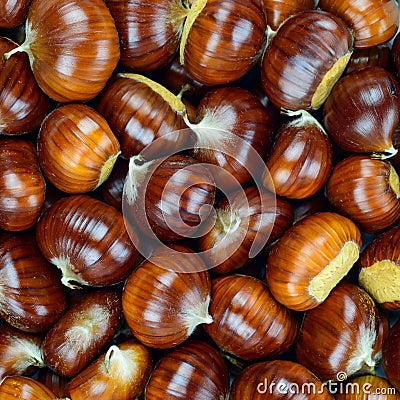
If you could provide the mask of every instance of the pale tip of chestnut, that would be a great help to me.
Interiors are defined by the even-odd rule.
[[[121,153],[121,151],[118,151],[118,152],[110,157],[104,164],[101,169],[99,179],[96,188],[97,188],[103,184],[109,177],[119,156]]]
[[[61,281],[63,285],[71,289],[81,289],[81,285],[88,285],[88,283],[78,274],[74,272],[74,268],[71,262],[69,257],[54,257],[49,261],[54,265],[60,270],[62,274]],[[79,285],[72,283],[74,282],[79,284]]]
[[[371,154],[371,157],[375,159],[385,160],[393,157],[398,153],[398,149],[394,148],[393,144],[391,147],[387,149],[382,152],[375,152]]]
[[[34,41],[36,37],[36,33],[32,28],[30,21],[26,20],[25,29],[25,40],[22,44],[17,47],[6,53],[4,53],[3,58],[7,61],[10,57],[16,53],[21,52],[25,52],[28,56],[31,68],[34,60],[34,57],[31,50],[31,45]]]
[[[189,336],[193,333],[197,326],[204,324],[209,324],[213,323],[213,319],[209,312],[209,307],[211,299],[208,295],[205,301],[197,304],[196,307],[188,309],[182,312],[182,318],[187,328],[187,333]]]

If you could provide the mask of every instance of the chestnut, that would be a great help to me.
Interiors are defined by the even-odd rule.
[[[367,155],[357,155],[353,154],[341,160],[335,165],[326,185],[326,194],[329,201],[336,211],[353,220],[364,233],[377,233],[397,223],[400,217],[400,190],[399,177],[394,167],[387,160],[374,159]]]
[[[390,329],[386,338],[383,344],[382,353],[382,363],[383,369],[391,385],[393,385],[400,392],[400,354],[400,320],[397,320],[394,324]]]
[[[287,307],[299,311],[303,311],[314,308],[324,302],[331,292],[349,271],[358,259],[362,243],[360,230],[351,220],[336,213],[330,212],[320,212],[306,217],[300,220],[287,230],[272,248],[267,258],[266,273],[266,281],[273,296],[281,303]]]
[[[23,23],[25,19],[31,0],[21,0],[17,1],[13,0],[0,0],[0,16],[1,14],[0,23],[0,28],[13,28],[17,27]]]
[[[390,65],[391,57],[391,47],[387,44],[380,45],[366,48],[358,48],[354,50],[345,70],[345,74],[349,74],[367,67],[379,67],[387,69]]]
[[[48,180],[58,189],[67,193],[85,193],[93,190],[100,186],[109,177],[120,151],[120,145],[104,118],[91,107],[81,104],[69,104],[59,107],[48,114],[41,125],[37,142],[38,159],[41,169]]]
[[[20,400],[57,400],[57,396],[49,389],[42,383],[32,378],[28,377],[13,375],[11,375],[4,378],[0,384],[0,398],[3,400],[14,400],[17,398]]]
[[[380,315],[372,298],[362,289],[356,285],[348,283],[340,283],[330,294],[323,303],[313,309],[306,311],[296,346],[296,360],[310,370],[322,380],[340,381],[344,373],[349,378],[357,373],[373,372],[380,359],[383,330],[380,329]]]
[[[42,383],[56,395],[60,399],[68,399],[68,394],[67,387],[70,380],[71,379],[61,376],[49,368],[45,367],[40,369],[37,375],[37,380]]]
[[[353,38],[346,24],[339,18],[330,13],[319,10],[312,10],[298,13],[285,20],[266,48],[262,63],[262,85],[268,97],[276,107],[291,110],[302,110],[319,109],[346,67],[352,53]]]

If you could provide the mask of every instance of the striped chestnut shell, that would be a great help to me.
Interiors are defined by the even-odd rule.
[[[235,0],[227,2],[220,0],[195,0],[192,4],[184,25],[180,47],[180,62],[191,77],[204,85],[213,86],[231,83],[245,75],[255,64],[260,56],[265,39],[266,21],[260,4],[256,1],[250,0],[245,3]]]
[[[99,113],[89,106],[82,104],[68,104],[57,108],[47,115],[40,128],[37,143],[38,158],[41,169],[46,177],[55,187],[64,192],[73,194],[90,192],[100,186],[109,176],[120,153],[120,144],[105,120]]]
[[[365,155],[350,155],[335,165],[326,186],[326,193],[329,201],[336,211],[353,220],[364,233],[377,233],[395,224],[400,218],[400,188],[399,177],[394,167],[386,160],[375,159]]]
[[[116,26],[120,38],[121,58],[121,64],[125,67],[138,72],[149,72],[160,68],[166,65],[178,52],[179,44],[184,22],[188,11],[183,2],[179,0],[153,0],[144,2],[137,0],[108,0],[107,5],[115,21]]]
[[[400,309],[400,226],[396,226],[376,236],[368,245],[361,254],[359,265],[360,269],[358,279],[359,284],[373,297],[377,304],[385,309],[392,310]]]
[[[107,286],[121,282],[128,276],[138,259],[139,254],[126,231],[122,214],[113,207],[101,201],[87,195],[73,195],[58,200],[45,210],[36,227],[36,235],[39,246],[45,258],[58,267],[62,272],[62,283],[71,288],[75,288],[79,285],[98,286]]]
[[[26,54],[17,54],[6,62],[2,57],[0,60],[0,94],[1,98],[0,109],[0,133],[8,135],[18,135],[32,132],[39,128],[42,121],[51,108],[51,104],[48,98],[42,91],[37,84],[30,67],[28,58]],[[17,44],[4,37],[0,37],[0,54],[6,53],[16,48]]]
[[[291,110],[302,110],[318,109],[324,102],[333,87],[343,72],[351,56],[353,38],[347,26],[342,20],[331,14],[320,10],[312,10],[298,13],[288,18],[281,26],[266,48],[262,64],[262,85],[267,96],[276,107]]]
[[[12,375],[5,377],[0,386],[0,398],[3,400],[13,400],[17,398],[21,400],[57,400],[57,396],[49,389],[42,383],[30,377],[15,375]]]
[[[306,217],[299,221],[286,231],[276,244],[272,248],[267,259],[266,274],[266,281],[273,296],[281,303],[287,307],[299,311],[303,311],[316,307],[325,301],[331,291],[349,271],[358,259],[362,243],[359,229],[351,220],[335,213],[329,212],[321,212]]]
[[[0,228],[9,231],[21,231],[33,227],[36,223],[41,213],[45,198],[46,183],[39,166],[36,149],[30,141],[14,138],[0,140]]]
[[[22,24],[26,17],[31,0],[0,0],[0,28],[15,28]]]
[[[16,52],[24,51],[28,54],[32,70],[38,84],[47,95],[58,102],[88,101],[95,97],[103,88],[117,65],[120,55],[118,33],[113,19],[105,3],[101,0],[88,0],[84,2],[77,0],[33,0],[28,11],[25,27],[25,41],[17,48],[7,53],[4,57],[9,58]]]
[[[358,48],[354,50],[345,71],[345,74],[349,74],[367,67],[378,67],[386,69],[390,67],[390,63],[392,55],[391,47],[387,44],[380,45],[366,48]]]

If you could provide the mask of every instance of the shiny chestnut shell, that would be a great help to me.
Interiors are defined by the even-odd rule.
[[[54,371],[60,375],[69,378],[75,376],[89,364],[103,349],[119,329],[122,318],[121,295],[116,291],[109,289],[91,291],[84,294],[80,300],[69,308],[63,316],[47,331],[42,344],[43,354],[45,363]]]
[[[69,193],[85,193],[95,189],[103,183],[109,176],[120,151],[120,144],[105,120],[99,113],[89,106],[81,104],[66,104],[50,112],[41,125],[37,142],[38,157],[41,169],[49,181],[60,190]]]
[[[212,86],[225,84],[233,82],[246,74],[256,62],[259,57],[265,38],[266,23],[261,6],[257,1],[250,0],[245,3],[235,0],[228,2],[220,0],[195,0],[186,19],[180,45],[180,61],[190,76],[204,85]]]
[[[14,375],[12,376],[8,376],[1,382],[0,387],[0,398],[3,400],[14,400],[17,398],[20,400],[57,400],[57,396],[49,389],[42,383],[32,378],[28,377]]]
[[[301,110],[318,109],[324,102],[334,84],[339,78],[346,66],[352,51],[352,36],[347,26],[343,21],[331,14],[320,10],[299,12],[285,21],[267,46],[262,63],[262,85],[268,97],[277,108],[283,108],[291,110]]]
[[[33,0],[28,11],[25,28],[26,33],[25,42],[15,51],[24,51],[28,54],[33,72],[38,84],[48,96],[59,102],[87,101],[95,97],[103,88],[117,65],[120,54],[118,33],[113,19],[105,3],[101,0],[89,0],[83,3],[77,0],[51,0],[47,1]],[[10,57],[15,52],[9,52],[5,57]]]
[[[170,351],[161,358],[154,369],[148,382],[145,391],[145,399],[162,400],[167,398],[171,400],[185,398],[193,400],[207,399],[212,400],[227,399],[229,388],[229,373],[227,365],[217,349],[206,342],[197,340],[192,340],[179,347]]]
[[[106,286],[122,282],[130,273],[138,259],[139,254],[126,231],[122,214],[113,207],[101,201],[86,195],[76,195],[62,198],[53,203],[43,214],[36,227],[36,237],[40,248],[45,258],[62,270],[63,274],[62,281],[65,285],[74,288],[76,284],[94,286]]]
[[[399,363],[400,343],[400,320],[397,320],[390,329],[386,338],[383,345],[382,352],[382,363],[383,369],[390,383],[400,392],[400,373],[399,375],[400,367]]]
[[[351,219],[359,226],[361,230],[367,233],[376,233],[389,227],[399,221],[400,215],[400,187],[398,174],[390,163],[384,160],[374,159],[366,155],[350,155],[336,164],[328,181],[326,187],[326,193],[329,201],[336,210],[343,215]]]
[[[0,186],[1,190],[0,199],[0,228],[9,231],[21,231],[33,227],[36,223],[40,215],[45,199],[45,195],[46,183],[39,167],[36,150],[33,144],[27,140],[13,138],[0,140]]]
[[[268,256],[266,270],[266,281],[271,292],[276,299],[287,307],[295,310],[302,311],[316,307],[326,299],[331,291],[349,271],[358,258],[362,243],[360,230],[351,220],[335,213],[329,212],[321,212],[306,217],[296,223],[288,230],[284,234],[272,248]]]
[[[212,323],[204,326],[205,330],[222,351],[231,354],[244,360],[254,360],[264,358],[272,358],[282,354],[292,346],[298,334],[299,328],[297,318],[293,312],[279,303],[273,298],[264,282],[254,277],[235,274],[231,274],[213,279],[209,312],[213,319]]]
[[[367,48],[358,48],[354,50],[345,71],[345,75],[362,69],[368,67],[380,67],[386,69],[390,67],[390,63],[392,55],[391,48],[388,44],[379,45]]]
[[[0,5],[0,28],[13,28],[17,27],[23,23],[25,19],[31,0],[1,0]]]
[[[390,0],[320,0],[317,6],[324,10],[332,13],[344,20],[354,33],[354,47],[359,48],[372,47],[387,42],[396,34],[399,23],[399,11],[396,1]]]
[[[17,135],[32,132],[39,128],[42,121],[51,108],[51,103],[39,87],[31,71],[28,58],[26,54],[15,54],[15,56],[8,60],[0,59],[0,94],[1,98],[0,109],[0,133],[8,135]],[[17,44],[4,37],[0,37],[0,53],[4,54],[16,48]],[[23,4],[25,1],[17,2]]]
[[[376,153],[377,157],[391,156],[396,152],[392,143],[392,137],[400,119],[399,98],[400,88],[394,76],[385,69],[377,67],[368,67],[342,77],[333,88],[323,107],[323,123],[331,139],[343,150],[354,153]]]

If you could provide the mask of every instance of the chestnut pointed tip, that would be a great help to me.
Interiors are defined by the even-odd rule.
[[[389,159],[393,157],[398,153],[398,149],[394,148],[393,144],[391,147],[381,152],[373,152],[371,156],[372,158],[377,159],[384,160]]]

